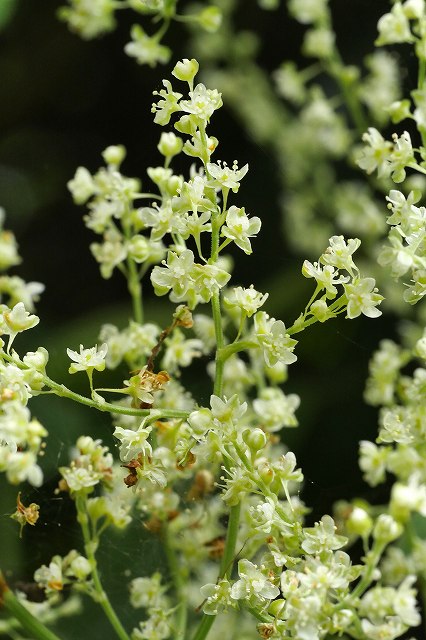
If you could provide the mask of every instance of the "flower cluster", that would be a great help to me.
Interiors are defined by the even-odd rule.
[[[87,372],[91,394],[86,398],[47,376],[48,353],[42,347],[21,357],[11,346],[19,334],[38,325],[33,305],[42,289],[38,283],[25,284],[20,278],[0,280],[0,293],[9,297],[1,306],[0,371],[0,468],[11,483],[42,484],[42,472],[37,462],[47,432],[30,414],[27,404],[31,397],[46,391],[113,415],[116,452],[90,436],[79,436],[69,464],[59,467],[61,478],[56,492],[65,491],[74,502],[85,554],[72,550],[64,557],[55,555],[33,577],[51,604],[67,586],[86,593],[100,604],[120,640],[130,640],[103,587],[95,556],[108,527],[124,530],[134,520],[162,544],[169,576],[128,574],[130,605],[143,611],[141,623],[130,632],[133,640],[188,638],[204,640],[217,614],[254,615],[261,638],[320,640],[330,636],[375,639],[396,638],[420,623],[414,583],[426,577],[426,548],[415,518],[426,516],[426,475],[424,462],[426,369],[420,365],[402,374],[410,360],[426,359],[426,335],[420,335],[411,350],[385,340],[371,362],[365,397],[372,405],[382,405],[377,442],[360,443],[360,467],[371,487],[384,482],[389,472],[395,479],[387,506],[372,507],[365,501],[338,504],[335,516],[312,517],[300,494],[304,478],[294,453],[281,442],[281,430],[298,426],[300,397],[281,388],[289,366],[297,361],[295,333],[344,313],[348,319],[379,317],[382,298],[373,277],[362,275],[354,257],[362,240],[338,234],[331,223],[309,226],[319,201],[326,210],[325,191],[332,200],[338,227],[354,236],[364,234],[376,240],[386,226],[370,190],[351,181],[335,183],[332,163],[351,154],[355,130],[366,132],[358,165],[369,174],[377,171],[379,180],[405,181],[407,168],[424,174],[423,148],[414,148],[408,131],[387,141],[376,127],[408,117],[425,128],[423,85],[411,94],[412,102],[400,101],[394,61],[383,51],[369,57],[365,76],[340,60],[327,0],[288,0],[288,13],[307,28],[301,50],[318,62],[302,71],[285,62],[275,75],[280,95],[299,110],[297,127],[283,127],[275,101],[263,97],[247,118],[259,118],[256,133],[271,145],[279,160],[290,195],[285,204],[306,247],[329,244],[316,262],[304,260],[302,274],[315,282],[315,289],[303,312],[290,324],[267,314],[267,296],[251,286],[231,286],[231,262],[224,249],[251,255],[262,220],[236,201],[249,166],[215,160],[219,140],[210,133],[211,120],[222,104],[222,93],[196,81],[198,61],[183,58],[154,95],[153,122],[174,128],[161,134],[158,147],[162,162],[146,170],[150,187],[121,173],[126,151],[122,145],[107,146],[102,155],[106,165],[93,173],[81,166],[67,185],[76,204],[87,205],[85,224],[101,238],[90,247],[105,279],[118,269],[125,277],[133,305],[133,316],[126,327],[103,324],[97,346],[68,351],[70,373]],[[161,40],[171,20],[188,21],[214,33],[220,25],[220,10],[215,6],[193,7],[184,15],[177,14],[177,0],[69,1],[59,16],[87,40],[114,29],[117,8],[129,8],[163,23],[152,36],[136,23],[125,52],[142,64],[166,63],[172,54]],[[390,265],[393,277],[412,276],[405,298],[413,303],[425,294],[424,212],[418,191],[390,191],[389,245],[380,252],[379,265]],[[394,1],[391,11],[379,20],[377,46],[409,42],[424,63],[424,0]],[[145,322],[141,280],[149,276],[155,294],[178,304],[168,325]],[[355,129],[348,128],[347,115],[312,81],[320,71],[331,75],[340,87]],[[210,394],[194,385],[189,393],[184,369],[197,358],[214,382]],[[0,230],[0,268],[19,264],[15,238]],[[114,368],[118,386],[93,389],[93,373]],[[343,548],[360,536],[365,554],[356,566]],[[18,496],[18,522],[37,523],[37,504],[27,513]],[[194,163],[186,176],[174,170],[177,155]],[[410,526],[409,552],[404,557],[399,546],[404,527]],[[210,302],[211,315],[197,311],[193,318],[191,311]],[[364,127],[366,109],[376,126]],[[125,398],[113,404],[109,394],[121,394]],[[247,65],[247,82],[253,82],[251,65]],[[255,82],[248,101],[256,99]],[[37,634],[45,628],[32,624]]]
[[[306,260],[303,265],[302,272],[305,277],[312,278],[316,281],[316,289],[306,310],[300,320],[304,322],[311,316],[322,323],[345,310],[348,318],[355,318],[362,314],[372,318],[380,316],[381,312],[377,307],[383,300],[376,287],[374,278],[361,276],[358,268],[353,261],[353,255],[360,245],[360,239],[351,239],[347,241],[341,236],[332,236],[329,241],[329,245],[325,252],[321,255],[318,262],[312,263]],[[337,285],[341,285],[344,290],[339,298]],[[342,275],[338,269],[345,271],[349,275]],[[333,301],[330,305],[326,304],[329,300]],[[320,298],[320,292],[324,292]]]

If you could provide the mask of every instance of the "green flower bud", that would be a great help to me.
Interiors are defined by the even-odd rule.
[[[277,599],[272,602],[268,608],[268,613],[275,617],[279,617],[280,616],[285,605],[285,600],[283,599]]]
[[[391,118],[393,123],[398,123],[406,119],[411,117],[410,106],[410,100],[403,100],[401,101],[395,101],[386,109],[389,114]]]
[[[216,32],[220,26],[222,21],[222,15],[221,11],[218,7],[214,6],[210,6],[205,9],[199,14],[197,18],[199,23],[202,28],[211,33]]]
[[[270,485],[273,481],[275,477],[275,473],[268,462],[263,462],[265,463],[262,463],[258,466],[257,471],[259,475],[262,480],[266,485]]]
[[[79,580],[84,580],[91,572],[91,566],[89,562],[86,557],[81,556],[77,556],[71,563],[69,570],[71,574],[75,576]]]
[[[199,67],[198,62],[194,59],[184,59],[178,62],[173,69],[172,73],[178,80],[185,81],[191,84],[194,78],[198,71]]]
[[[181,138],[177,136],[172,132],[163,132],[160,137],[160,141],[157,147],[161,154],[167,158],[170,158],[177,155],[181,152],[183,146],[183,142]]]
[[[310,310],[315,318],[320,322],[324,322],[333,316],[329,309],[325,300],[317,300],[311,305]]]
[[[48,361],[49,357],[48,351],[43,347],[39,347],[36,352],[29,352],[24,356],[23,361],[27,366],[32,368],[39,372],[44,373],[46,365]]]
[[[254,429],[246,429],[243,433],[243,439],[253,453],[257,452],[265,447],[267,440],[266,434],[259,427]]]
[[[355,507],[352,511],[349,516],[346,524],[348,533],[360,536],[360,537],[365,538],[370,534],[373,527],[373,522],[371,518],[367,512],[363,509],[359,507]]]
[[[414,351],[416,356],[420,357],[426,360],[426,335],[418,340],[415,346],[415,350]]]
[[[387,544],[395,540],[402,534],[403,530],[402,525],[397,522],[393,517],[387,514],[381,514],[377,519],[373,531],[373,535],[376,540],[384,544]]]
[[[109,165],[113,165],[117,167],[122,163],[126,155],[126,148],[122,145],[110,145],[102,152],[102,156],[105,162]]]
[[[188,421],[194,431],[196,435],[201,435],[207,431],[212,425],[213,418],[210,410],[206,408],[201,409],[193,412],[189,415]]]

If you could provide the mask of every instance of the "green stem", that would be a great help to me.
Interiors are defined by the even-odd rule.
[[[224,345],[224,341],[222,323],[220,304],[220,296],[219,291],[214,291],[212,298],[212,310],[217,344],[215,362],[215,376],[213,394],[220,397],[222,395],[223,383],[223,374],[225,361],[220,355]]]
[[[182,571],[179,565],[177,556],[171,540],[168,526],[165,524],[163,528],[163,543],[171,576],[173,582],[177,603],[178,601],[174,640],[185,640],[187,621],[187,599],[186,595],[185,582],[182,575]]]
[[[357,89],[354,81],[349,81],[345,75],[345,66],[340,55],[340,53],[336,46],[334,46],[331,56],[326,62],[328,71],[338,84],[340,88],[349,113],[354,124],[360,136],[366,131],[369,124],[365,117],[364,110],[358,96]],[[330,9],[324,21],[324,26],[332,31],[333,29]]]
[[[254,348],[259,348],[259,344],[253,341],[245,340],[239,340],[223,347],[219,350],[217,356],[224,362],[230,357],[234,354],[241,351],[245,351]]]
[[[127,261],[128,275],[128,289],[132,299],[134,320],[139,324],[143,324],[143,313],[142,290],[137,267],[135,261],[129,257]]]
[[[238,534],[240,513],[241,509],[241,505],[240,503],[230,508],[224,553],[221,561],[220,572],[220,578],[229,577],[231,574],[235,557],[235,550]]]
[[[189,412],[180,410],[159,410],[141,409],[112,404],[107,402],[101,403],[72,391],[66,387],[52,380],[48,376],[44,376],[44,382],[57,396],[67,398],[89,407],[102,411],[126,415],[139,416],[143,417],[152,415],[158,419],[165,418],[173,418],[184,419],[188,417]]]
[[[52,632],[42,623],[36,618],[22,605],[8,586],[0,571],[0,609],[4,608],[14,617],[33,640],[61,640],[58,636]]]
[[[214,622],[215,622],[216,616],[203,614],[203,617],[192,639],[193,640],[205,640]]]
[[[122,640],[130,640],[111,604],[107,595],[103,588],[97,568],[97,563],[95,555],[95,550],[97,546],[97,540],[92,539],[89,526],[89,521],[86,506],[86,496],[79,495],[76,499],[76,503],[78,518],[82,531],[87,558],[91,566],[93,582],[96,595],[95,601],[99,603],[119,639]]]
[[[223,374],[225,361],[230,355],[238,350],[234,346],[233,350],[226,351],[224,345],[224,339],[221,314],[220,297],[220,291],[214,291],[212,298],[212,311],[215,330],[216,341],[215,376],[213,393],[219,397],[223,395]],[[231,575],[235,554],[235,550],[238,532],[241,506],[239,504],[230,508],[224,552],[221,562],[220,569],[219,578]],[[212,236],[211,255],[210,262],[214,264],[218,260],[219,246],[220,222],[218,215],[212,221]],[[204,614],[192,640],[205,640],[217,616]]]
[[[235,554],[235,549],[238,533],[241,506],[239,503],[238,505],[231,507],[229,517],[226,538],[224,553],[221,561],[219,578],[228,577],[231,575]],[[217,616],[215,616],[204,614],[192,639],[193,640],[205,640]]]

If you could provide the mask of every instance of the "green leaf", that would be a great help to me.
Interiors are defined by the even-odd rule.
[[[19,0],[0,0],[0,31],[4,30],[7,26],[13,17],[13,16],[17,9]]]

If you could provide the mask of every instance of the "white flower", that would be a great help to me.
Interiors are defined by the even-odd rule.
[[[180,109],[187,113],[197,116],[200,120],[208,122],[213,112],[222,106],[222,101],[221,94],[215,89],[211,90],[206,88],[205,85],[200,83],[193,89],[195,90],[189,92],[190,100],[182,100],[180,103]]]
[[[159,572],[155,572],[151,577],[140,577],[133,579],[130,583],[130,601],[133,607],[138,608],[166,608],[167,602],[164,593],[167,587],[161,585],[161,575]]]
[[[410,42],[414,39],[410,29],[409,21],[400,2],[396,2],[393,6],[391,12],[385,14],[379,19],[378,24],[379,37],[376,41],[376,45],[379,46],[397,43]]]
[[[245,165],[239,170],[237,161],[234,161],[231,170],[225,162],[221,163],[219,160],[216,164],[212,163],[207,163],[207,170],[213,179],[210,183],[211,186],[225,189],[230,189],[235,193],[239,192],[240,182],[248,171],[248,164]]]
[[[23,302],[18,302],[11,310],[7,309],[3,311],[3,320],[6,326],[6,331],[10,336],[14,336],[18,333],[34,327],[39,323],[39,318],[35,315],[30,314],[26,309]]]
[[[305,260],[302,267],[302,274],[307,278],[314,278],[321,289],[325,289],[325,294],[327,298],[332,299],[337,295],[338,291],[336,285],[338,285],[348,281],[349,277],[340,275],[337,269],[329,264],[323,266],[316,262],[312,263],[307,260]]]
[[[91,173],[84,167],[81,166],[77,168],[74,178],[67,183],[67,186],[72,195],[74,202],[79,205],[86,203],[87,200],[93,196],[97,189]]]
[[[394,147],[390,159],[389,167],[392,173],[392,178],[394,182],[399,183],[405,179],[406,175],[405,168],[410,165],[410,163],[415,162],[414,153],[409,133],[405,130],[399,138],[396,133],[392,136],[393,138]]]
[[[329,515],[322,516],[321,522],[316,522],[313,528],[303,528],[304,539],[300,546],[309,554],[315,555],[327,550],[334,550],[339,549],[345,545],[348,539],[343,536],[335,534],[336,528],[335,523]]]
[[[148,438],[153,428],[151,427],[144,428],[144,420],[137,430],[125,429],[117,426],[113,434],[121,442],[120,449],[120,459],[125,462],[129,462],[137,457],[141,454],[144,457],[152,455],[152,448],[148,440]]]
[[[327,58],[332,55],[335,42],[335,34],[331,29],[323,27],[319,27],[317,28],[310,29],[306,32],[303,44],[303,53],[307,56],[319,58]]]
[[[167,63],[171,55],[171,50],[167,47],[159,43],[157,38],[148,36],[144,31],[140,25],[136,24],[131,27],[131,33],[132,41],[126,44],[124,48],[125,53],[130,57],[134,57],[139,64],[147,64],[151,67],[155,67],[159,63],[163,64]]]
[[[373,318],[379,317],[382,313],[376,306],[383,301],[383,296],[378,294],[378,290],[375,286],[375,282],[374,278],[355,278],[352,283],[344,284],[345,293],[348,299],[347,312],[347,318],[352,319],[358,317],[361,313],[368,317]]]
[[[257,234],[261,227],[261,222],[260,218],[256,217],[249,218],[245,212],[244,207],[240,208],[233,205],[229,209],[226,216],[226,225],[222,226],[221,234],[234,241],[236,245],[240,248],[247,254],[251,254],[252,252],[251,244],[249,239]]]
[[[364,473],[364,479],[372,486],[376,486],[384,481],[386,473],[386,465],[390,450],[386,447],[379,447],[375,444],[369,441],[360,441],[359,464],[360,468]]]
[[[352,256],[359,247],[362,242],[357,238],[351,238],[346,241],[343,236],[332,236],[329,240],[329,245],[320,258],[320,262],[327,265],[331,265],[339,269],[344,269],[350,273],[357,269],[357,268],[352,258]]]
[[[248,560],[243,559],[238,562],[238,572],[240,579],[232,585],[231,592],[231,597],[236,600],[249,599],[252,597],[271,600],[277,597],[280,592],[279,588],[271,583],[261,571],[257,567],[257,566]]]
[[[164,267],[155,266],[151,275],[151,280],[157,295],[165,295],[171,288],[175,301],[184,301],[188,290],[194,281],[194,253],[190,250],[184,250],[179,256],[176,252],[169,251],[167,257],[167,262],[163,261]]]
[[[83,38],[89,40],[113,30],[116,24],[114,17],[114,11],[116,6],[114,0],[69,0],[71,7],[60,7],[59,12],[60,19],[67,22],[71,31],[77,32]]]
[[[392,488],[390,502],[390,510],[398,519],[403,520],[409,517],[410,512],[417,512],[426,517],[426,485],[419,482],[419,478],[417,474],[413,474],[409,479],[408,483],[404,484],[400,482],[396,482]]]
[[[286,329],[283,322],[270,317],[264,312],[257,312],[254,318],[256,337],[262,350],[267,366],[272,367],[279,362],[286,364],[290,364],[296,361],[297,357],[293,353],[297,341],[293,339],[286,333]]]
[[[370,145],[363,148],[362,154],[356,163],[369,174],[378,169],[378,177],[387,177],[390,173],[390,160],[392,148],[392,144],[388,141],[384,139],[377,129],[370,127],[367,133],[363,133],[362,140]]]
[[[21,259],[18,253],[17,243],[13,233],[9,231],[3,230],[3,225],[5,214],[4,208],[0,207],[0,270],[5,270],[20,263]]]
[[[87,371],[89,372],[95,369],[102,372],[105,368],[105,360],[109,346],[104,342],[100,347],[96,346],[85,349],[81,344],[79,353],[68,348],[67,349],[67,353],[70,359],[74,361],[69,368],[69,373],[73,374],[79,371]]]
[[[166,340],[166,351],[163,357],[162,364],[162,368],[171,373],[178,373],[179,368],[189,366],[194,358],[200,357],[203,353],[203,342],[197,338],[192,338],[186,339],[182,331],[175,329],[172,336]]]
[[[161,99],[157,103],[153,103],[151,111],[155,113],[154,122],[163,126],[169,123],[171,115],[176,112],[182,110],[178,102],[182,95],[182,94],[173,91],[171,83],[167,80],[162,80],[165,89],[162,89],[158,92],[153,92],[154,95],[158,95]]]
[[[59,468],[60,472],[67,484],[70,491],[73,492],[90,492],[94,486],[98,484],[102,478],[102,474],[92,468],[78,467],[72,464],[70,467],[63,467]]]
[[[262,294],[255,289],[253,284],[248,288],[236,287],[223,299],[228,305],[238,307],[249,317],[256,313],[260,307],[264,304],[269,295],[268,293]]]
[[[180,153],[183,146],[183,142],[181,138],[172,132],[162,132],[159,143],[157,147],[161,154],[165,156],[166,158],[170,158]]]
[[[54,556],[48,567],[44,564],[34,572],[34,580],[41,588],[45,589],[47,593],[61,591],[63,587],[62,564],[60,556]]]
[[[221,609],[226,609],[231,606],[236,606],[231,597],[231,586],[226,578],[219,580],[217,584],[209,583],[201,587],[200,591],[202,596],[205,600],[205,603],[203,607],[203,612],[208,615],[217,615]]]
[[[121,235],[116,229],[110,228],[104,234],[104,243],[93,243],[90,245],[90,249],[94,257],[100,264],[100,269],[102,277],[106,279],[110,278],[115,267],[125,260],[127,253],[127,248],[123,242],[123,239]]]
[[[261,390],[259,397],[253,401],[253,407],[255,412],[258,416],[261,424],[269,432],[277,432],[283,427],[296,427],[298,423],[294,413],[299,406],[300,402],[300,398],[295,394],[285,395],[280,388],[272,387],[268,387]]]
[[[373,531],[373,535],[376,540],[383,544],[387,544],[395,540],[403,533],[403,526],[398,522],[389,514],[381,513],[377,519]]]
[[[288,8],[292,16],[297,20],[303,24],[309,24],[314,22],[318,22],[327,17],[327,0],[289,0]]]

